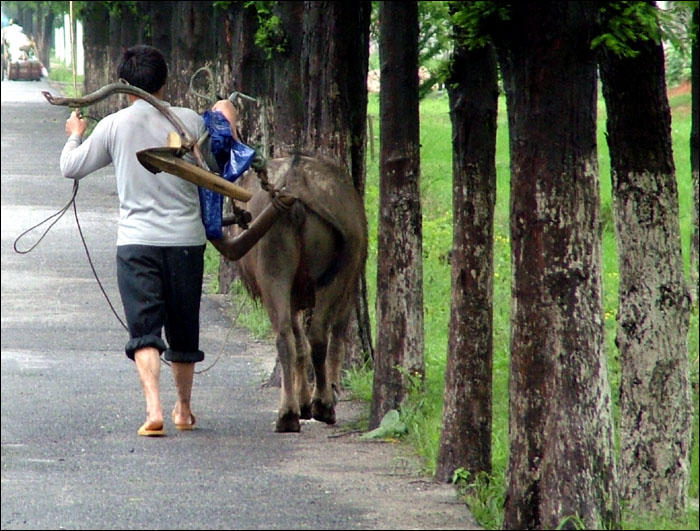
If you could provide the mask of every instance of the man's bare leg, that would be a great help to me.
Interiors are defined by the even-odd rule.
[[[163,427],[163,415],[159,392],[160,358],[158,349],[151,347],[146,347],[135,351],[134,359],[140,379],[147,407],[147,417],[142,429],[147,430],[157,430]]]
[[[178,429],[190,429],[194,424],[195,420],[191,410],[191,393],[193,384],[194,370],[194,363],[182,363],[172,362],[172,369],[177,391],[177,402],[170,416]]]

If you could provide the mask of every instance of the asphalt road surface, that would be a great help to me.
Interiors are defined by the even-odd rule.
[[[193,404],[198,430],[178,433],[167,417],[176,395],[169,367],[162,367],[161,384],[167,435],[163,438],[138,438],[136,431],[145,418],[145,406],[135,368],[122,351],[128,336],[110,309],[90,270],[71,207],[33,251],[22,255],[12,249],[19,234],[65,207],[72,193],[72,181],[61,177],[58,160],[65,138],[64,125],[69,109],[48,105],[39,91],[59,92],[43,82],[2,82],[1,202],[2,266],[1,346],[2,446],[1,524],[3,529],[475,529],[476,525],[449,485],[437,485],[416,473],[415,460],[389,443],[363,442],[347,430],[359,412],[358,404],[342,401],[338,407],[338,425],[332,428],[313,421],[303,423],[301,434],[274,434],[278,391],[260,386],[275,361],[272,344],[252,340],[244,331],[233,328],[226,309],[231,302],[222,295],[203,295],[201,347],[207,355],[200,370],[221,356],[216,366],[195,378]],[[97,272],[119,315],[123,314],[116,284],[115,253],[118,203],[111,166],[82,180],[77,197],[78,217]],[[16,242],[20,251],[29,248],[41,235],[48,223]]]

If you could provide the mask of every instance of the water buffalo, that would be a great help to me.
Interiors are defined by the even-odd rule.
[[[262,301],[276,335],[276,346],[282,369],[281,402],[276,423],[276,432],[300,432],[300,419],[313,418],[331,424],[335,423],[335,400],[333,387],[339,387],[349,318],[354,307],[354,293],[367,255],[367,225],[363,201],[353,186],[348,174],[337,166],[319,158],[296,155],[267,161],[269,182],[296,199],[288,210],[277,219],[258,242],[242,258],[230,237],[214,244],[224,256],[237,260],[241,278],[249,293]],[[254,219],[260,219],[264,210],[270,211],[271,197],[263,190],[254,171],[247,171],[236,184],[253,193],[252,199],[240,206],[250,211]],[[310,355],[313,365],[315,381],[313,395],[306,375]],[[305,309],[312,309],[308,332],[304,331],[303,314]],[[237,228],[237,238],[241,237],[241,229]]]

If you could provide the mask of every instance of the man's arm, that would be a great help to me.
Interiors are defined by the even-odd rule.
[[[219,100],[213,105],[212,110],[221,112],[230,124],[232,135],[235,140],[240,141],[236,129],[238,116],[238,112],[233,104],[230,100]]]
[[[103,142],[93,141],[97,132],[97,128],[84,144],[82,138],[87,127],[86,121],[74,111],[66,122],[65,130],[69,137],[63,149],[60,159],[60,165],[63,176],[68,178],[79,179],[111,163],[111,157]]]

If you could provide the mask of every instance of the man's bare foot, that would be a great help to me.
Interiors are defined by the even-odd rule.
[[[171,415],[172,420],[178,430],[189,430],[193,429],[196,422],[196,418],[195,417],[190,410],[185,411],[185,408],[178,409],[177,406],[173,411]]]
[[[140,427],[138,431],[138,435],[143,436],[161,436],[165,434],[162,418],[160,421],[154,420],[148,420]]]

